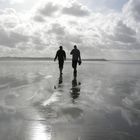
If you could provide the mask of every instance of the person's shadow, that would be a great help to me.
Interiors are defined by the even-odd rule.
[[[73,74],[72,87],[70,90],[71,98],[72,98],[72,102],[75,103],[75,100],[79,97],[80,93],[80,87],[81,83],[79,82],[77,82],[77,73],[74,72]]]

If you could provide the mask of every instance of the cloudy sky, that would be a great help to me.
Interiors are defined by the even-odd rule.
[[[75,43],[81,51],[82,58],[96,58],[119,59],[140,59],[140,0],[44,0],[40,1],[30,0],[0,0],[0,56],[13,56],[54,57],[56,51],[60,45],[64,45],[63,46],[67,53],[67,57],[70,57],[69,53]]]

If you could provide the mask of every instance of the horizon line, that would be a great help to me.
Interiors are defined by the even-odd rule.
[[[52,60],[55,58],[51,57],[26,57],[12,56],[0,56],[0,60],[5,59],[14,59],[18,60],[27,59],[25,60],[29,59],[33,59],[40,60],[38,59],[47,60]],[[140,61],[139,59],[113,59],[99,58],[84,58],[81,60],[86,61]],[[72,58],[66,58],[66,60],[72,60]]]

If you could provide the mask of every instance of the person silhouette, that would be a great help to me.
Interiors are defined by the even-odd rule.
[[[78,50],[76,45],[74,45],[74,49],[69,53],[72,55],[72,66],[74,70],[74,73],[77,73],[77,63],[79,63],[79,65],[82,63],[81,58],[80,51]]]
[[[66,59],[66,55],[65,51],[64,51],[62,46],[60,46],[58,52],[57,50],[54,60],[54,62],[57,58],[58,60],[59,68],[60,72],[60,76],[62,73],[64,62]]]
[[[72,98],[72,102],[75,103],[75,100],[79,97],[80,93],[80,87],[81,83],[79,82],[77,82],[77,76],[74,72],[73,74],[72,87],[70,90],[70,93]]]

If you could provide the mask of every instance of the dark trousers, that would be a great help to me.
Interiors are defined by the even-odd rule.
[[[60,60],[62,61],[58,61],[59,63],[59,69],[63,69],[64,61]]]
[[[76,70],[78,61],[76,60],[72,60],[72,66],[74,70]]]

